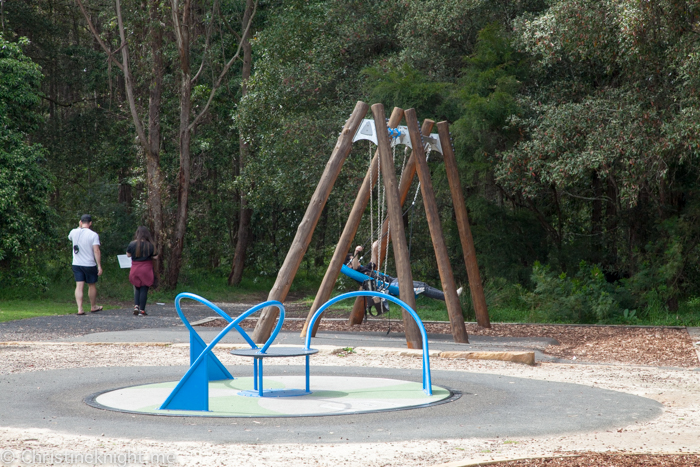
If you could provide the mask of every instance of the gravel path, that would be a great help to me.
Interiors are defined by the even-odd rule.
[[[340,466],[427,466],[450,462],[481,461],[586,452],[700,453],[700,372],[692,369],[621,365],[568,365],[543,363],[533,367],[499,362],[437,359],[430,363],[435,370],[466,371],[581,384],[624,392],[654,399],[664,405],[665,412],[658,419],[609,431],[540,438],[494,439],[448,439],[441,441],[401,442],[382,443],[251,445],[162,442],[145,438],[148,434],[135,434],[134,439],[119,439],[97,436],[80,436],[43,429],[21,429],[0,428],[0,447],[18,453],[26,448],[45,453],[57,450],[77,452],[116,452],[173,453],[181,465],[217,466],[246,464],[260,466],[301,465]],[[75,345],[47,345],[0,346],[0,375],[52,369],[84,367],[184,365],[188,360],[188,348],[171,346]],[[343,355],[319,355],[313,365],[420,369],[420,358],[358,353]],[[219,351],[219,356],[225,364],[249,364],[246,360]],[[297,365],[297,361],[279,360],[278,365]]]

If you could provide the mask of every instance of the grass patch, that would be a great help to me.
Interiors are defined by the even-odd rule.
[[[60,302],[36,299],[38,300],[3,300],[0,304],[0,322],[31,318],[41,316],[50,316],[72,314],[77,313],[77,306],[75,302]],[[86,303],[86,312],[89,308],[89,300]],[[104,306],[104,309],[114,308],[114,306]]]
[[[72,314],[78,312],[74,297],[75,284],[70,265],[48,265],[47,270],[48,284],[43,287],[20,285],[9,287],[0,287],[0,322],[43,316]],[[274,277],[264,276],[244,275],[241,284],[234,287],[228,286],[225,271],[205,272],[188,268],[183,268],[178,286],[175,290],[157,290],[149,291],[148,303],[153,304],[157,302],[172,304],[176,296],[182,292],[190,292],[216,302],[244,302],[257,303],[265,300],[275,281]],[[119,269],[117,258],[108,257],[103,259],[104,272],[97,282],[97,304],[107,309],[130,307],[133,302],[133,288],[128,279],[129,269]],[[300,270],[290,290],[290,296],[298,296],[317,287],[321,279]],[[89,308],[88,288],[84,287],[84,307]]]
[[[41,316],[77,313],[74,297],[75,285],[70,265],[58,262],[54,264],[46,264],[44,274],[49,280],[45,286],[14,285],[0,288],[0,322]],[[214,302],[234,302],[257,303],[265,300],[275,281],[275,277],[256,275],[254,271],[247,272],[238,286],[230,287],[227,283],[227,271],[222,269],[207,271],[183,267],[178,287],[174,290],[158,290],[149,292],[149,303],[161,302],[172,304],[177,293],[188,292],[200,295]],[[485,292],[491,323],[521,323],[544,324],[550,321],[542,311],[532,308],[521,300],[522,290],[508,283],[496,281],[486,283]],[[631,314],[605,323],[610,324],[624,324],[666,326],[700,326],[700,296],[681,301],[678,312],[669,311],[664,303],[651,303]],[[128,280],[128,270],[119,268],[116,257],[105,257],[103,261],[104,273],[98,283],[98,304],[108,309],[129,306],[133,301],[133,289]],[[323,272],[300,268],[290,290],[289,302],[298,299],[308,307],[312,305]],[[417,296],[417,314],[423,321],[449,321],[445,302]],[[335,288],[335,295],[357,290],[359,284],[341,274]],[[466,321],[475,321],[468,286],[460,298]],[[389,315],[383,314],[383,318],[401,319],[400,306],[390,303]],[[349,312],[355,300],[349,299],[333,305],[332,309]],[[573,321],[558,320],[557,323],[569,324]],[[86,287],[84,303],[89,304]]]

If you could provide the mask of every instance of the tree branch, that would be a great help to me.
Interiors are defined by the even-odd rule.
[[[562,190],[562,194],[564,194],[570,197],[583,200],[590,201],[612,201],[612,199],[606,196],[598,197],[587,197],[576,195],[570,193],[565,190]]]
[[[240,53],[243,45],[243,41],[247,39],[250,28],[257,9],[258,0],[255,0],[252,13],[249,20],[242,37],[244,38],[239,41],[238,47],[235,55],[228,61],[211,90],[208,100],[202,111],[197,115],[188,128],[189,132],[196,126],[207,111],[217,91],[220,86],[223,79],[234,62],[240,57]],[[172,1],[177,2],[177,0]]]
[[[99,35],[96,29],[92,23],[88,14],[84,6],[80,0],[75,0],[81,10],[93,35],[103,49],[108,55],[108,60],[111,60],[119,69],[123,71],[123,65],[117,61],[113,54],[117,52],[112,52],[103,41]]]
[[[102,98],[109,96],[107,95],[102,95],[92,98],[86,98],[77,100],[67,103],[62,103],[44,95],[38,96],[43,99],[53,103],[56,105],[63,107],[71,107],[75,104],[83,102],[95,101]]]
[[[220,10],[220,5],[219,3],[218,8],[219,16],[224,24],[231,34],[235,36],[237,40],[241,41],[241,38],[235,30],[233,30],[226,19],[222,14]]]
[[[119,32],[121,43],[120,49],[121,49],[123,65],[122,70],[124,75],[127,98],[137,134],[140,140],[140,144],[146,149],[149,142],[147,141],[143,125],[138,115],[133,90],[133,83],[129,68],[129,60],[128,49],[125,34],[120,3],[120,0],[115,0]]]
[[[177,11],[179,7],[177,0],[170,0],[170,12],[173,18],[173,29],[175,32],[175,40],[177,41],[177,45],[178,51],[182,46],[182,35],[180,29],[180,19],[177,15]]]
[[[209,43],[214,22],[214,15],[217,9],[218,4],[218,0],[215,0],[213,4],[211,21],[206,33],[205,45],[204,50],[202,56],[202,61],[198,70],[194,77],[191,80],[191,84],[195,83],[202,71],[206,60],[207,51],[209,47]]]

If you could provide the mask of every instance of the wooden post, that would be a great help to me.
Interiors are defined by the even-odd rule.
[[[463,255],[468,277],[471,295],[478,325],[487,328],[491,327],[479,269],[476,257],[476,253],[470,228],[455,156],[449,132],[449,124],[445,121],[438,123],[438,131],[442,148],[446,171],[454,206],[459,234],[463,251]]]
[[[315,311],[329,299],[351,244],[356,234],[369,199],[370,194],[376,183],[378,175],[378,167],[379,153],[377,149],[359,191],[324,277],[308,315],[300,336],[305,337],[309,323]],[[360,324],[364,318],[365,297],[358,297],[353,308],[349,324]],[[403,109],[395,107],[389,120],[389,127],[396,128],[403,118]],[[321,320],[319,317],[310,335],[315,336]],[[354,321],[359,315],[359,323]]]
[[[367,307],[367,300],[371,299],[368,297],[357,297],[353,305],[350,315],[348,319],[347,324],[351,325],[357,325],[362,324],[365,315],[365,311]],[[319,319],[315,325],[313,331],[312,336],[315,336],[318,328],[318,323]],[[362,291],[363,289],[361,285],[358,290]],[[304,337],[304,329],[302,332],[302,337]]]
[[[352,114],[345,124],[306,211],[304,217],[299,225],[294,239],[276,279],[275,283],[268,296],[268,300],[276,300],[284,302],[297,271],[310,242],[315,228],[334,184],[351,149],[354,136],[368,109],[368,104],[358,101]],[[269,307],[264,309],[255,327],[252,337],[256,343],[262,343],[266,341],[271,333],[280,310],[275,307]]]
[[[365,311],[367,307],[367,301],[371,297],[357,297],[353,305],[349,319],[347,324],[354,325],[362,324],[365,315]],[[315,336],[318,328],[318,324],[316,324],[313,329],[312,336]],[[364,290],[360,286],[359,291]],[[304,337],[304,331],[302,331],[302,337]],[[316,322],[320,321],[320,319]]]
[[[394,233],[393,247],[399,285],[400,298],[414,310],[416,306],[412,275],[401,210],[398,188],[388,132],[383,104],[378,103],[371,106],[376,128],[381,167],[386,191],[387,205],[391,229]],[[408,348],[422,349],[422,339],[417,325],[408,312],[402,310],[405,333]]]
[[[411,186],[416,173],[416,164],[415,151],[412,151],[408,161],[401,175],[399,190],[400,202],[402,207],[404,206]],[[387,217],[383,223],[381,233],[381,241],[378,249],[377,268],[379,268],[386,254],[386,250],[391,237],[391,233],[388,229],[389,220]],[[423,122],[421,130],[422,135],[429,136],[435,123],[433,120],[427,119]]]
[[[415,158],[412,153],[402,173],[400,181],[399,192],[401,206],[403,206],[407,197],[412,181],[415,175]],[[383,263],[391,236],[391,233],[388,228],[389,224],[389,220],[387,216],[384,220],[380,233],[380,237],[378,238],[379,246],[377,253],[377,270]],[[364,316],[364,311],[361,315],[359,306],[356,305],[353,309],[349,319],[348,324],[352,325],[361,324]],[[426,119],[424,122],[422,131],[425,136],[429,135],[434,125],[434,121]],[[391,127],[392,120],[390,117],[389,126]],[[359,302],[361,298],[356,299]]]
[[[460,343],[469,343],[460,304],[455,285],[454,278],[444,237],[429,169],[427,163],[421,135],[419,131],[415,109],[410,109],[405,112],[406,121],[416,160],[416,168],[421,187],[421,192],[433,245],[437,261],[438,269],[444,293],[454,341]]]

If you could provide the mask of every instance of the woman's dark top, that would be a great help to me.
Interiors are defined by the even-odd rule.
[[[357,271],[367,275],[371,276],[373,271],[375,267],[374,263],[370,262],[369,264],[365,266],[360,264]],[[353,261],[354,255],[348,254],[345,259],[345,265],[353,269]]]
[[[126,252],[130,254],[132,261],[139,262],[150,260],[155,254],[155,249],[154,245],[147,241],[142,241],[140,247],[139,255],[137,257],[136,253],[137,247],[139,242],[133,240],[128,246]]]

